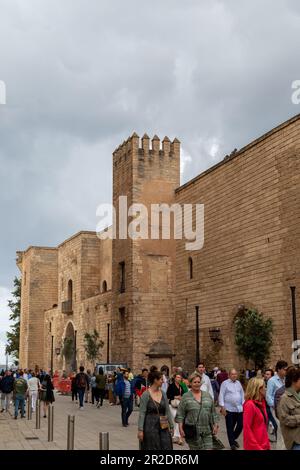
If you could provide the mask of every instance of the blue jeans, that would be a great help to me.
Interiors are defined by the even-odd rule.
[[[266,409],[268,417],[268,422],[271,422],[273,426],[275,434],[275,437],[277,434],[278,426],[274,417],[272,413],[272,411],[269,405],[267,403],[266,408]]]
[[[21,416],[24,417],[25,415],[25,397],[22,395],[16,395],[15,400],[15,417],[19,416],[18,415],[19,405],[21,405]]]
[[[122,424],[124,425],[128,425],[128,420],[133,410],[133,396],[132,396],[128,398],[121,398],[122,416]]]
[[[81,388],[83,389],[78,388],[79,402],[79,406],[82,407],[83,407],[84,396],[85,394],[85,389]]]
[[[294,444],[291,450],[300,450],[300,444],[294,443]]]

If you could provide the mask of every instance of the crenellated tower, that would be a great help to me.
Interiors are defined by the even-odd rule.
[[[167,136],[161,141],[156,135],[151,139],[145,134],[141,140],[135,132],[130,138],[117,148],[113,154],[113,202],[117,217],[115,227],[115,237],[113,241],[112,268],[112,287],[113,291],[112,320],[112,348],[114,356],[111,360],[126,362],[136,370],[153,363],[170,365],[173,352],[173,337],[170,333],[174,325],[175,253],[176,248],[172,229],[170,239],[151,239],[151,205],[164,203],[170,206],[175,203],[175,190],[180,184],[180,143],[176,138],[172,143]],[[128,235],[128,226],[138,215],[128,216],[128,210],[132,204],[143,204],[148,211],[148,239],[140,238],[131,239]],[[123,209],[119,215],[120,204]],[[160,236],[162,218],[160,218]],[[127,197],[125,206],[124,196]]]

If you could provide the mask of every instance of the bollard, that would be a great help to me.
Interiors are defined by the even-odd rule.
[[[67,439],[67,450],[74,450],[74,436],[75,420],[75,416],[73,415],[68,415],[68,420]]]
[[[27,419],[30,420],[32,419],[32,407],[31,398],[29,395],[26,401],[27,409]]]
[[[109,450],[109,432],[100,432],[99,435],[99,449],[102,450]]]
[[[36,429],[40,429],[40,401],[38,398],[36,401]]]
[[[53,405],[49,405],[48,410],[48,442],[52,442],[53,440],[53,436],[54,418],[54,409]]]

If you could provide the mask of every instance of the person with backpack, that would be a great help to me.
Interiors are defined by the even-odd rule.
[[[27,396],[28,386],[27,382],[23,377],[23,372],[21,369],[19,372],[19,376],[14,382],[14,390],[15,410],[15,414],[14,418],[17,419],[18,415],[19,405],[21,409],[21,418],[25,418],[25,401]]]
[[[266,407],[265,395],[266,393],[265,384],[263,378],[254,377],[249,380],[245,395],[245,401],[243,407],[243,440],[244,450],[270,450],[270,445],[267,428],[268,424],[268,417]]]
[[[2,407],[1,412],[8,412],[12,396],[13,389],[14,383],[14,378],[11,371],[7,370],[4,376],[0,382],[1,398],[2,403]]]
[[[84,367],[80,365],[79,372],[76,376],[76,386],[79,398],[79,409],[83,411],[83,402],[86,390],[87,389],[89,389],[89,381],[88,377],[86,373],[84,373]]]

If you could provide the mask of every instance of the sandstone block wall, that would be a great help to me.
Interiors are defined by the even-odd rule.
[[[191,181],[176,191],[176,200],[180,203],[205,203],[205,240],[203,249],[195,252],[185,250],[184,241],[177,241],[176,266],[176,323],[178,334],[176,344],[176,360],[189,370],[193,370],[195,359],[195,305],[200,305],[200,342],[201,358],[207,361],[209,366],[245,366],[244,361],[237,357],[233,339],[233,322],[239,304],[256,307],[268,317],[273,318],[275,329],[274,342],[270,364],[274,366],[275,361],[281,357],[291,362],[292,322],[291,318],[290,285],[298,285],[297,298],[299,311],[300,305],[300,265],[299,261],[300,247],[300,121],[298,117],[244,148],[237,154]],[[213,343],[209,336],[209,328],[221,327],[223,344]],[[188,256],[193,258],[194,278],[189,280]]]

